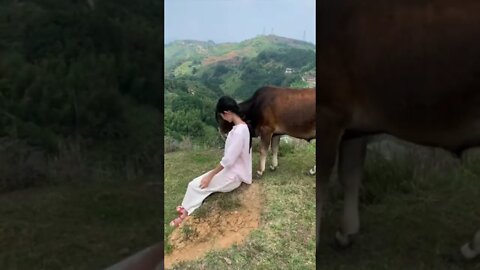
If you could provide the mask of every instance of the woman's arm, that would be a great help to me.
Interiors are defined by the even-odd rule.
[[[201,181],[200,186],[202,189],[208,187],[208,186],[213,178],[216,174],[223,170],[224,167],[220,164],[218,164],[215,168],[208,173]]]
[[[227,138],[227,141],[225,147],[224,155],[220,162],[221,165],[225,168],[227,168],[231,166],[236,162],[242,151],[244,141],[245,131],[244,129],[238,129],[234,131],[236,131],[230,139]]]
[[[219,164],[208,174],[201,180],[200,188],[207,188],[210,182],[216,174],[225,168],[227,168],[233,165],[239,157],[242,150],[244,140],[241,138],[244,136],[244,132],[237,132],[239,133],[229,134],[234,136],[233,137],[227,138],[227,142],[226,142],[224,155]]]

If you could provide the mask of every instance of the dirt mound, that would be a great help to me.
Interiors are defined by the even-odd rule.
[[[239,56],[237,52],[230,52],[226,54],[219,56],[211,56],[203,60],[202,65],[209,65],[222,62],[230,62],[233,64],[239,64],[240,62],[237,56]]]
[[[251,231],[259,226],[262,203],[261,189],[259,184],[255,183],[242,190],[240,195],[241,206],[235,210],[222,212],[218,209],[208,213],[206,217],[202,218],[198,218],[194,216],[190,216],[170,235],[170,242],[173,246],[173,251],[169,254],[165,256],[165,268],[170,268],[174,263],[198,259],[209,251],[219,249],[224,249],[236,244],[242,243],[250,233]]]

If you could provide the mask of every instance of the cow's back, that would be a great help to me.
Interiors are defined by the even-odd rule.
[[[319,14],[319,45],[317,62],[318,70],[319,105],[334,108],[349,131],[370,132],[386,132],[416,142],[454,149],[480,142],[480,87],[480,15],[480,1],[414,1],[410,0],[396,1],[367,0],[363,1],[339,1],[331,0],[322,6],[324,13]]]
[[[266,86],[259,89],[249,101],[245,102],[249,106],[243,110],[247,111],[247,118],[252,120],[254,127],[268,126],[274,128],[274,134],[288,134],[295,137],[300,138],[310,139],[315,137],[315,123],[316,101],[315,94],[316,92],[314,88],[297,89],[276,87],[272,86]]]

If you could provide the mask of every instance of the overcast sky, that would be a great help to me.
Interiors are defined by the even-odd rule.
[[[202,41],[212,40],[216,43],[231,42],[239,42],[263,34],[271,34],[315,43],[315,0],[164,0],[164,6],[165,14],[164,29],[165,44],[175,40],[191,39]]]

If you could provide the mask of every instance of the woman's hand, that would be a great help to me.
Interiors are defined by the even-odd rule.
[[[202,179],[200,184],[200,188],[204,189],[204,188],[208,187],[213,177],[209,174],[210,175],[207,175],[203,178]]]
[[[206,175],[202,178],[200,185],[199,185],[201,189],[208,187],[214,176],[219,173],[219,172],[223,170],[223,166],[220,164],[218,164],[217,167],[216,167],[212,170]]]

